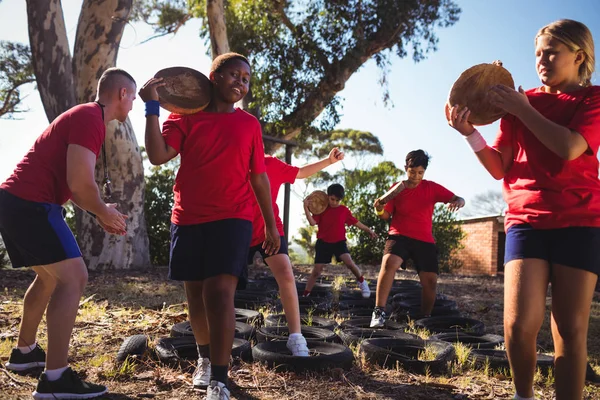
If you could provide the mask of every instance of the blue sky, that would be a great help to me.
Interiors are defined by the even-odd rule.
[[[462,137],[448,126],[444,118],[443,107],[452,84],[462,71],[473,65],[500,59],[512,74],[516,84],[528,89],[539,85],[535,67],[533,39],[539,28],[557,19],[569,18],[581,21],[589,27],[596,41],[596,46],[600,48],[600,2],[592,0],[497,0],[455,0],[463,10],[460,19],[453,27],[437,30],[439,40],[438,51],[430,54],[424,61],[416,64],[410,58],[402,59],[394,58],[388,79],[393,106],[386,108],[382,101],[382,91],[378,84],[380,73],[372,60],[351,77],[342,93],[342,118],[338,128],[350,128],[369,131],[378,136],[384,147],[384,158],[401,166],[407,152],[420,148],[430,153],[432,159],[425,178],[440,183],[469,201],[474,195],[490,190],[501,190],[501,183],[490,177],[479,164]],[[126,25],[117,64],[131,73],[140,86],[161,68],[179,65],[190,66],[207,74],[210,63],[203,41],[198,37],[199,20],[192,20],[174,36],[159,38],[146,43],[139,44],[152,35],[151,29],[143,24]],[[38,94],[31,85],[23,90],[28,96],[25,104],[30,111],[19,116],[20,120],[0,120],[0,182],[6,178],[48,123]],[[26,9],[24,0],[1,0],[0,5],[0,39],[28,43]],[[62,0],[66,25],[72,49],[81,0]],[[294,185],[290,230],[292,236],[304,222],[299,198],[305,189],[300,182]],[[138,98],[130,115],[139,143],[143,145],[144,125],[144,106]],[[490,143],[494,138],[498,123],[478,128]],[[352,160],[346,160],[346,168],[354,165]],[[598,74],[594,74],[592,82],[598,84]],[[163,111],[161,120],[168,114]],[[331,173],[338,167],[331,167]]]

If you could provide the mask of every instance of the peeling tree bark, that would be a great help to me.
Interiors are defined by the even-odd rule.
[[[114,268],[118,269],[135,268],[146,268],[150,266],[149,247],[144,210],[144,192],[145,186],[142,156],[129,118],[124,124],[114,120],[108,125],[105,142],[108,168],[113,190],[111,202],[117,203],[120,211],[128,215],[126,236],[107,235],[86,213],[77,212],[76,220],[79,243],[86,262],[90,269]],[[84,0],[79,20],[74,50],[73,67],[76,98],[79,103],[94,101],[98,81],[104,70],[115,65],[124,27],[131,10],[132,0],[108,0],[104,1]],[[104,177],[101,157],[96,166],[96,180],[101,183]]]
[[[41,1],[33,0],[27,0],[28,29],[34,69],[38,88],[45,111],[49,121],[53,121],[56,117],[76,104],[73,83],[73,74],[71,64],[71,58],[62,8],[60,0]]]

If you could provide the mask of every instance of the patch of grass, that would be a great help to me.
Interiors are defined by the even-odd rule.
[[[96,321],[106,316],[106,312],[108,303],[105,300],[101,303],[97,303],[91,300],[86,302],[79,308],[78,313],[79,320],[83,322],[92,321]]]
[[[275,306],[268,304],[270,305],[266,305],[259,307],[257,311],[262,314],[265,319],[270,315],[272,314],[276,314],[277,312],[274,307]]]
[[[106,364],[110,363],[112,361],[112,357],[110,355],[106,354],[99,354],[101,355],[97,355],[86,361],[89,366],[97,368],[99,368]]]
[[[123,363],[119,365],[115,364],[110,369],[106,371],[106,377],[113,379],[124,379],[131,378],[135,372],[137,368],[137,364],[136,364],[135,360],[128,356]]]
[[[310,326],[314,325],[313,324],[313,314],[315,310],[312,307],[307,310],[307,315],[303,322],[305,322],[305,325]]]
[[[6,339],[4,340],[0,340],[0,358],[4,358],[8,359],[13,348],[15,347],[16,343],[16,339]]]
[[[342,290],[345,286],[346,288],[346,281],[344,277],[340,275],[335,277],[332,283],[332,289],[334,292],[338,292]]]
[[[453,343],[454,349],[455,349],[456,359],[459,366],[462,367],[466,365],[471,351],[471,348],[463,343],[459,342],[455,342],[457,343]]]
[[[415,326],[414,321],[415,320],[409,320],[406,328],[404,332],[414,334],[416,335],[422,339],[426,340],[430,338],[432,334],[431,333],[428,329]]]
[[[417,359],[421,361],[432,361],[436,359],[436,357],[437,353],[435,351],[433,346],[429,345],[425,345],[424,349],[421,351],[419,351]]]

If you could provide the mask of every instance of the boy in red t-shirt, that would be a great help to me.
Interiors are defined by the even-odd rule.
[[[515,399],[533,399],[533,385],[536,366],[536,338],[545,316],[547,290],[550,282],[552,293],[552,333],[555,351],[555,386],[557,399],[581,399],[585,383],[587,354],[587,338],[591,303],[600,268],[600,191],[598,151],[600,144],[600,87],[591,85],[591,77],[594,71],[594,47],[592,35],[584,24],[571,20],[559,20],[540,29],[535,38],[536,69],[543,86],[526,91],[521,88],[517,91],[501,85],[490,88],[491,103],[508,113],[501,120],[499,132],[493,146],[488,146],[481,134],[469,122],[470,110],[445,106],[448,123],[465,137],[481,163],[495,179],[503,179],[503,193],[508,206],[505,219],[506,238],[504,288],[504,335],[516,391]]]
[[[437,250],[432,232],[432,218],[435,204],[439,202],[448,203],[448,207],[452,210],[456,210],[464,206],[464,200],[437,183],[422,179],[429,162],[429,155],[422,150],[417,150],[407,153],[405,167],[408,179],[401,184],[401,189],[395,197],[386,203],[382,203],[378,198],[374,204],[377,215],[384,220],[392,218],[382,260],[381,268],[377,284],[376,305],[372,316],[371,327],[383,327],[386,315],[384,311],[396,271],[409,257],[414,261],[422,285],[421,314],[428,317],[431,313],[435,302],[438,272]]]
[[[245,57],[236,53],[227,53],[214,58],[209,77],[213,85],[213,95],[210,103],[205,110],[189,115],[171,114],[165,123],[161,134],[158,117],[158,95],[155,89],[163,85],[162,79],[151,78],[140,91],[140,96],[146,103],[147,110],[146,133],[146,148],[150,162],[156,165],[165,163],[177,155],[181,154],[181,165],[174,184],[174,206],[172,215],[169,278],[184,282],[188,305],[190,322],[199,349],[199,362],[194,377],[194,381],[202,381],[207,388],[207,399],[228,399],[227,374],[235,328],[234,294],[237,286],[243,288],[246,282],[247,270],[246,260],[252,234],[252,200],[255,195],[265,220],[266,229],[264,247],[267,254],[277,253],[280,243],[271,203],[269,182],[265,172],[263,143],[260,124],[254,116],[233,106],[247,94],[251,75],[249,62]]]
[[[339,184],[332,184],[327,189],[329,204],[323,213],[313,216],[308,207],[310,203],[307,198],[304,202],[304,210],[308,221],[311,226],[318,225],[317,241],[315,247],[315,264],[305,286],[304,296],[308,296],[317,279],[321,274],[325,265],[331,262],[332,256],[335,256],[337,261],[342,261],[349,270],[355,275],[360,289],[364,298],[370,298],[370,289],[360,270],[353,261],[346,243],[346,230],[345,225],[354,225],[369,234],[371,238],[378,237],[376,233],[356,219],[348,208],[340,204],[345,194],[343,186]]]
[[[297,289],[291,263],[288,254],[288,245],[284,235],[283,224],[279,216],[278,206],[276,202],[280,186],[284,183],[293,183],[297,179],[304,179],[345,158],[343,153],[337,148],[333,148],[327,158],[304,166],[299,168],[283,162],[273,156],[265,156],[265,165],[271,188],[271,197],[281,244],[278,253],[270,255],[265,253],[263,246],[265,236],[264,223],[261,211],[256,202],[254,208],[253,235],[248,257],[248,264],[252,264],[254,254],[258,251],[271,270],[278,284],[281,300],[283,305],[290,334],[286,345],[295,356],[309,356],[306,341],[300,330],[300,318]]]
[[[125,122],[136,96],[136,82],[126,71],[116,68],[109,68],[99,77],[96,101],[75,106],[58,116],[36,140],[33,146],[17,166],[14,172],[0,187],[0,231],[13,268],[31,267],[37,276],[25,294],[17,344],[5,366],[11,370],[24,372],[38,367],[45,367],[33,394],[34,398],[54,398],[59,394],[64,398],[92,398],[108,392],[105,386],[84,382],[68,365],[69,343],[82,294],[88,279],[88,272],[77,243],[64,218],[62,205],[69,200],[95,217],[96,221],[109,233],[124,235],[126,230],[126,216],[117,211],[116,204],[107,204],[103,201],[94,178],[96,162],[104,142],[107,124],[114,119]],[[36,342],[37,331],[45,311],[48,337],[47,354]]]

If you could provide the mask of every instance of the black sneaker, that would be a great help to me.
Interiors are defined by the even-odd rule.
[[[107,387],[83,381],[69,366],[63,373],[59,379],[55,381],[49,381],[45,373],[42,373],[39,379],[36,390],[33,394],[34,399],[88,399],[100,396],[104,394],[108,391]]]
[[[8,361],[5,365],[7,369],[19,372],[41,367],[45,367],[46,354],[44,350],[37,343],[36,346],[31,352],[24,354],[17,348],[14,348],[12,351]]]

